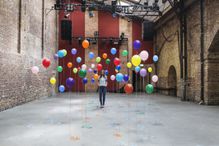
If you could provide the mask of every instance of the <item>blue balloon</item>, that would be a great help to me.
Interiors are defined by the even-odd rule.
[[[116,65],[116,70],[119,70],[117,71],[121,70],[121,66],[119,64],[117,67]]]
[[[135,50],[137,50],[141,48],[141,42],[139,40],[135,40],[133,44]]]
[[[95,79],[93,77],[91,80],[91,83],[95,83]]]
[[[94,70],[94,74],[98,73],[97,72],[97,70]]]
[[[65,86],[64,85],[60,85],[59,88],[59,92],[63,93],[65,90]]]
[[[74,47],[71,51],[72,54],[75,55],[77,54],[77,51]]]
[[[63,58],[64,56],[65,55],[63,50],[59,50],[57,53],[57,54],[59,58]]]
[[[117,82],[122,82],[123,80],[123,74],[122,73],[118,73],[117,72],[116,77]]]
[[[156,55],[153,56],[153,61],[156,62],[158,61],[158,56]]]
[[[70,90],[72,88],[75,82],[73,78],[70,77],[66,79],[66,85]]]
[[[81,57],[77,57],[76,59],[77,63],[80,63],[82,61]]]
[[[141,68],[138,66],[135,67],[135,72],[139,73],[137,72],[139,72]]]
[[[105,74],[107,77],[109,73],[108,70],[105,70]]]
[[[126,83],[129,79],[129,75],[125,74],[123,78],[123,79]]]
[[[83,82],[84,84],[88,83],[88,79],[87,78],[83,78]]]
[[[111,48],[111,54],[114,55],[118,52],[117,51],[116,48]]]
[[[89,58],[92,59],[95,57],[94,53],[93,52],[89,52]]]

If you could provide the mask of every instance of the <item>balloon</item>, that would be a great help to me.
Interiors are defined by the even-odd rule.
[[[103,59],[106,59],[108,55],[106,54],[108,53],[103,53],[103,56],[102,54]]]
[[[129,75],[125,74],[123,77],[123,79],[126,83],[129,79]]]
[[[70,62],[68,62],[67,66],[68,68],[72,68],[73,64]]]
[[[56,82],[56,81],[55,77],[51,77],[50,80],[50,82],[53,86]]]
[[[94,74],[94,79],[97,80],[98,80],[99,77],[98,74]]]
[[[91,67],[92,69],[95,68],[95,64],[91,64]]]
[[[141,48],[141,42],[139,40],[135,40],[133,44],[135,50],[137,50]]]
[[[57,53],[59,58],[63,58],[64,56],[65,55],[63,50],[59,50]]]
[[[148,84],[146,87],[146,92],[149,94],[153,93],[154,88],[152,84]]]
[[[79,71],[78,70],[77,68],[74,68],[73,71],[75,74]]]
[[[83,78],[83,84],[87,84],[88,83],[88,79],[87,78]]]
[[[153,61],[156,62],[158,61],[158,56],[156,55],[153,56]]]
[[[66,85],[70,90],[72,88],[75,82],[73,78],[70,77],[66,79]]]
[[[132,66],[131,62],[128,62],[126,66],[128,67],[126,68],[131,68]]]
[[[58,72],[62,72],[63,71],[63,67],[62,66],[58,66],[57,69]]]
[[[65,89],[64,85],[60,85],[59,88],[59,92],[63,93],[65,90]]]
[[[116,77],[114,76],[116,75],[111,75],[110,78],[113,82],[114,81]]]
[[[77,53],[77,49],[73,48],[71,51],[72,55],[76,55]]]
[[[153,71],[152,67],[149,67],[148,70],[149,74],[150,73]]]
[[[92,59],[95,57],[94,53],[93,52],[89,52],[89,58]]]
[[[155,84],[158,80],[158,76],[157,75],[153,75],[152,78],[152,80]]]
[[[79,76],[80,78],[84,78],[86,75],[86,70],[81,69],[79,72]]]
[[[116,70],[119,70],[117,71],[121,70],[121,66],[119,65],[117,65],[116,68]]]
[[[97,72],[97,70],[94,70],[94,74],[98,73]]]
[[[143,50],[144,51],[141,51],[139,55],[142,61],[146,61],[148,59],[149,55],[147,51]]]
[[[109,73],[108,70],[104,70],[106,71],[104,72],[107,77]]]
[[[110,64],[110,59],[106,59],[106,64]]]
[[[84,70],[88,69],[87,68],[87,65],[85,64],[84,64],[80,67]]]
[[[86,49],[89,47],[89,41],[88,40],[84,40],[82,43],[83,48]]]
[[[42,65],[46,68],[48,68],[49,67],[51,63],[49,59],[45,58],[42,60]]]
[[[117,82],[119,82],[123,81],[123,74],[122,73],[118,73],[117,72],[116,77]]]
[[[95,83],[95,79],[93,77],[91,80],[91,83]]]
[[[116,48],[111,48],[111,54],[114,55],[118,52],[117,51]]]
[[[97,64],[97,70],[100,71],[102,70],[102,65],[101,64]]]
[[[77,57],[76,59],[77,63],[80,63],[82,61],[81,57]]]
[[[144,67],[144,64],[141,64],[138,66],[143,67]]]
[[[54,60],[57,60],[58,58],[58,54],[55,54],[54,56]]]
[[[93,71],[90,67],[88,70],[89,73],[93,72]]]
[[[129,94],[133,93],[133,88],[132,84],[126,84],[124,88],[124,91],[128,94]]]
[[[114,60],[114,63],[117,67],[120,63],[120,59],[116,57]]]
[[[143,69],[140,70],[140,76],[145,77],[147,73],[147,70],[143,68]]]
[[[139,55],[134,55],[131,59],[132,64],[135,66],[139,66],[141,62],[141,59]]]
[[[98,58],[97,56],[96,61],[98,64],[101,60],[101,58],[99,57]]]
[[[64,49],[63,48],[64,56],[68,55],[67,54],[67,51]]]
[[[33,66],[31,69],[32,73],[34,74],[38,74],[39,70],[39,67],[37,66]]]
[[[128,55],[128,51],[127,50],[123,50],[122,55],[124,57]]]
[[[141,68],[138,66],[135,67],[135,72],[138,73],[139,72]]]

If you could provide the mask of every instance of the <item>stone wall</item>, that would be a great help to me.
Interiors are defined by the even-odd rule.
[[[0,3],[0,66],[1,70],[0,75],[0,111],[39,98],[39,97],[48,96],[51,94],[51,88],[49,84],[49,78],[52,74],[53,70],[55,69],[56,63],[53,59],[53,55],[57,47],[56,26],[56,16],[55,11],[50,12],[48,15],[44,15],[45,20],[44,25],[44,47],[42,47],[42,33],[43,23],[42,14],[48,12],[48,8],[50,8],[54,4],[54,0],[38,1],[40,0],[13,0],[15,1],[7,0],[1,0]],[[42,57],[46,57],[51,59],[52,64],[48,70],[46,70],[42,67],[41,63]],[[35,65],[40,66],[40,71],[38,75],[33,75],[30,68]],[[43,6],[43,1],[44,3],[44,9]]]

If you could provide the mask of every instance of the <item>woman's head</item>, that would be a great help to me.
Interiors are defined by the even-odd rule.
[[[104,75],[105,73],[103,69],[101,72],[101,75]]]

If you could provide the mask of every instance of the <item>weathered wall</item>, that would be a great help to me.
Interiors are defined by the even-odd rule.
[[[183,81],[180,77],[180,61],[179,54],[180,48],[179,43],[179,21],[176,16],[166,22],[163,26],[156,30],[156,45],[159,51],[159,61],[157,65],[159,80],[158,86],[162,88],[168,88],[168,68],[172,65],[176,68],[177,76],[177,96],[182,97],[183,89]],[[201,34],[200,27],[200,6],[199,1],[186,10],[187,16],[187,34],[188,64],[187,68],[188,70],[187,91],[186,95],[188,100],[196,101],[200,101],[201,83],[201,72],[200,49],[200,38]],[[209,48],[212,42],[219,27],[218,23],[219,19],[218,14],[219,10],[217,9],[219,5],[219,1],[213,0],[209,0],[211,1],[206,1],[205,5],[204,18],[205,27],[204,56],[205,60],[204,65],[204,69],[205,99],[205,103],[212,104],[219,103],[218,98],[218,94],[212,93],[215,97],[211,96],[209,92],[213,90],[213,85],[216,90],[214,88],[214,92],[218,90],[218,77],[217,72],[218,60],[216,64],[214,59],[212,64],[209,57]],[[214,80],[217,82],[212,82],[211,76],[210,72],[214,72]],[[167,90],[165,91],[160,91],[163,93],[168,94]],[[165,40],[165,37],[170,38]]]
[[[56,64],[53,60],[53,55],[56,48],[56,16],[54,11],[45,17],[45,29],[44,46],[42,49],[42,13],[43,1],[35,0],[28,0],[22,1],[18,0],[12,1],[5,0],[1,0],[0,3],[0,66],[1,70],[0,75],[0,111],[38,98],[44,96],[48,96],[51,92],[51,88],[49,84],[49,78],[52,74],[52,69],[54,69]],[[41,66],[42,54],[46,57],[51,59],[52,63],[51,67],[47,71]],[[35,65],[40,66],[40,73],[37,75],[32,74],[30,68]],[[54,4],[54,0],[45,0],[45,8],[50,8]]]

